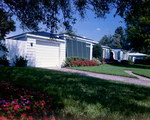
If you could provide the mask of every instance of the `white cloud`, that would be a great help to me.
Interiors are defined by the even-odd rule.
[[[100,31],[102,29],[98,28],[96,29]]]

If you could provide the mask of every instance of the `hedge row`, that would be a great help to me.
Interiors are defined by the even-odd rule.
[[[79,60],[75,61],[70,61],[69,66],[69,67],[73,67],[86,66],[97,66],[97,63],[91,60],[87,60],[81,61],[83,60]]]

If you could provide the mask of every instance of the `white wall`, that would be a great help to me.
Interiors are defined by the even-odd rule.
[[[28,62],[28,66],[33,66],[34,67],[36,63],[35,64],[36,58],[36,42],[37,40],[41,41],[45,41],[45,39],[43,39],[32,37],[28,37],[27,40],[27,50],[26,48]],[[59,44],[60,48],[59,49],[60,54],[59,55],[59,67],[62,67],[64,62],[66,58],[66,42],[64,39],[64,42],[58,42],[60,41],[55,42],[57,41],[52,41],[53,44],[53,42]],[[31,48],[31,43],[33,43],[33,45]]]
[[[102,46],[103,52],[103,58],[108,59],[110,58],[110,49],[108,48],[103,48]]]
[[[30,66],[35,67],[35,56],[36,58],[35,53],[36,43],[36,39],[31,38],[27,38],[27,48],[26,46],[27,59],[28,61],[27,66]],[[34,46],[31,46],[31,42],[33,45]]]
[[[60,55],[59,53],[60,57],[59,56],[60,61],[59,63],[61,68],[62,66],[63,68],[64,62],[66,59],[66,42],[62,43],[60,43]]]
[[[9,52],[7,56],[7,58],[10,62],[12,64],[9,64],[13,66],[14,64],[12,60],[12,58],[15,58],[15,55],[20,56],[21,56],[25,57],[26,55],[26,50],[25,52],[26,48],[26,38],[22,38],[22,40],[16,40],[6,39],[5,41],[6,47],[7,47]]]

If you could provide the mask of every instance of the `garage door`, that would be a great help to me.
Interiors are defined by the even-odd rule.
[[[58,67],[59,65],[59,44],[57,44],[46,42],[36,41],[36,67]]]

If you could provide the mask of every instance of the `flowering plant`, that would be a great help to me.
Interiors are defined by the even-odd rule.
[[[105,58],[103,58],[103,62],[104,62],[108,63],[109,61],[109,59]]]
[[[83,60],[79,60],[75,61],[70,61],[69,66],[72,67],[86,66],[96,66],[97,64],[97,63],[91,60],[87,60],[81,61]]]
[[[44,117],[45,119],[46,120],[49,118],[54,120],[55,118],[53,117],[52,119],[53,113],[52,104],[52,100],[49,96],[38,91],[35,91],[30,87],[26,84],[27,85],[17,84],[12,84],[8,82],[2,81],[0,83],[0,113],[4,114],[3,115],[0,119],[1,119],[5,120],[5,116],[7,118],[13,119],[19,117],[21,117],[22,120],[25,119],[33,120],[34,117],[38,117],[39,118]]]

